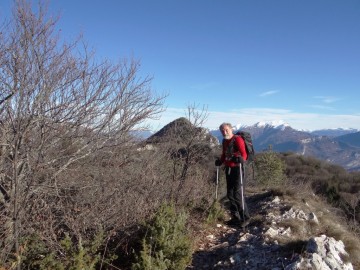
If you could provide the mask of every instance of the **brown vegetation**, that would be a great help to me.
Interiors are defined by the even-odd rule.
[[[311,190],[318,195],[324,196],[328,202],[337,207],[341,208],[346,214],[355,223],[360,221],[359,205],[360,195],[360,172],[348,172],[342,167],[310,157],[305,157],[291,153],[282,153],[282,158],[286,164],[286,174],[288,179],[293,185],[304,184],[311,187],[305,190]]]
[[[16,265],[19,269],[24,258],[29,257],[30,247],[41,246],[38,256],[47,257],[52,256],[54,260],[64,261],[69,260],[67,250],[61,243],[68,235],[78,254],[85,248],[90,247],[99,235],[103,235],[102,243],[96,247],[106,255],[106,247],[125,249],[127,238],[134,225],[145,219],[161,202],[174,198],[178,201],[197,201],[203,195],[201,179],[206,179],[207,173],[192,167],[192,159],[174,159],[169,163],[169,149],[164,146],[154,151],[137,151],[136,141],[128,134],[134,127],[139,128],[145,119],[155,117],[162,111],[162,104],[165,96],[156,96],[150,88],[151,78],[138,78],[139,63],[135,61],[123,61],[115,65],[107,61],[95,63],[85,47],[79,47],[80,43],[61,44],[54,33],[56,20],[46,18],[46,8],[40,3],[35,14],[26,1],[18,1],[12,23],[4,26],[1,32],[0,61],[1,96],[0,125],[1,150],[0,155],[1,217],[0,228],[1,242],[0,263],[6,265]],[[199,184],[194,187],[189,185],[195,178]],[[108,244],[115,239],[117,244]],[[94,249],[93,256],[99,252]]]

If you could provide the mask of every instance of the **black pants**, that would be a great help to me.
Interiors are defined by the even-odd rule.
[[[239,166],[234,167],[227,167],[225,168],[227,187],[227,196],[230,202],[230,210],[232,217],[243,221],[243,218],[248,219],[249,215],[247,205],[245,199],[245,195],[243,192],[244,198],[244,211],[243,213],[242,200],[241,185],[240,172],[239,174],[240,169]],[[243,190],[245,193],[245,183],[244,170],[242,170],[242,174]]]

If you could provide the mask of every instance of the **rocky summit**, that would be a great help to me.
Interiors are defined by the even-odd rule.
[[[327,235],[324,229],[327,225],[320,222],[327,222],[325,217],[331,209],[324,209],[320,211],[308,201],[303,200],[299,203],[292,203],[284,197],[274,195],[271,191],[248,196],[248,202],[252,217],[249,224],[245,227],[231,227],[224,225],[226,223],[218,223],[198,232],[197,238],[200,239],[193,257],[192,265],[186,269],[240,269],[245,270],[262,269],[279,270],[316,269],[320,270],[329,269],[355,269],[349,259],[349,255],[343,242]],[[317,209],[317,214],[313,211]]]

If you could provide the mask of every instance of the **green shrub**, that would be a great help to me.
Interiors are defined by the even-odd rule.
[[[99,249],[103,240],[103,234],[99,232],[89,244],[79,242],[76,245],[67,234],[64,239],[59,242],[62,250],[62,256],[60,257],[48,248],[46,246],[44,242],[40,240],[38,236],[34,235],[27,238],[24,242],[26,249],[22,257],[22,267],[28,269],[36,269],[43,270],[41,269],[68,270],[80,270],[84,269],[89,270],[95,269],[101,258]]]
[[[22,268],[29,269],[46,269],[63,270],[64,267],[59,260],[57,260],[55,255],[45,244],[38,235],[34,234],[23,239],[22,243],[21,243],[24,248],[24,250],[21,256],[21,264]]]
[[[88,270],[95,269],[96,265],[99,261],[101,257],[99,252],[98,254],[98,250],[101,244],[103,239],[102,234],[100,234],[89,244],[85,248],[81,242],[76,246],[74,245],[69,236],[66,236],[64,240],[61,243],[68,255],[69,255],[67,260],[65,263],[67,269],[71,270],[86,269]]]
[[[191,261],[192,254],[191,243],[189,235],[187,234],[186,227],[187,214],[183,212],[177,214],[175,210],[175,206],[171,204],[163,204],[159,209],[152,220],[146,225],[146,234],[142,241],[142,249],[140,253],[136,258],[136,262],[132,266],[132,270],[148,270],[152,269],[163,270],[183,270]]]
[[[285,175],[285,168],[286,168],[285,164],[281,159],[275,152],[270,151],[262,153],[257,156],[255,165],[256,167],[256,178],[259,183],[266,186],[277,186],[283,184],[286,178]]]
[[[338,202],[340,198],[340,196],[337,189],[335,188],[337,187],[331,186],[326,190],[325,194],[328,202],[334,204]]]
[[[213,204],[211,206],[208,211],[208,215],[206,221],[208,224],[212,224],[219,220],[224,219],[224,211],[219,202],[220,201],[214,200]]]

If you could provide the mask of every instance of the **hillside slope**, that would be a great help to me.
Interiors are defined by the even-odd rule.
[[[336,137],[335,140],[341,142],[345,143],[352,146],[360,148],[360,132],[356,132],[354,133],[348,134]]]

